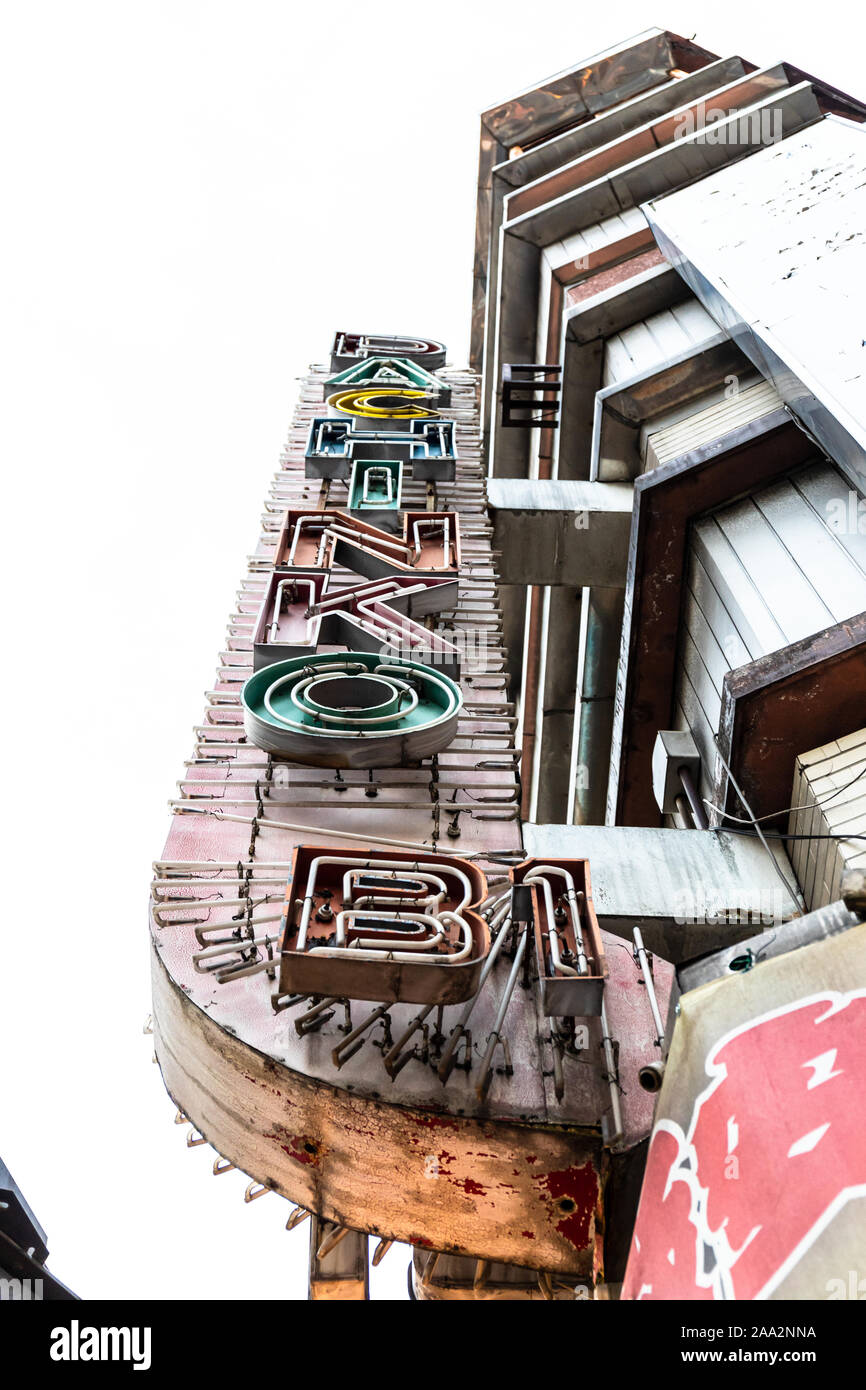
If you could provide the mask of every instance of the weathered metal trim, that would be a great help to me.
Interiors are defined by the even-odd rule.
[[[866,613],[862,613],[729,672],[724,678],[719,737],[720,748],[756,817],[768,816],[789,805],[793,764],[799,751],[852,733],[862,726],[866,702]],[[719,805],[740,806],[722,765],[718,765],[712,800]]]
[[[587,225],[704,178],[713,168],[721,168],[754,150],[742,134],[750,119],[771,108],[779,117],[784,135],[789,135],[821,119],[821,111],[809,83],[801,83],[745,107],[717,123],[718,143],[703,143],[703,132],[699,130],[659,149],[515,219],[503,223],[498,281],[495,355],[491,376],[490,361],[486,361],[485,394],[494,393],[500,364],[505,361],[532,360],[537,326],[540,247],[560,240]],[[509,471],[496,463],[496,451],[509,449],[499,432],[495,433],[493,471]],[[563,375],[563,393],[568,392],[567,372]],[[730,131],[730,138],[722,141],[723,130]]]
[[[656,120],[746,75],[747,65],[741,57],[734,55],[707,64],[684,77],[675,78],[601,114],[590,123],[579,124],[548,139],[517,156],[494,167],[491,178],[511,189],[525,186],[599,146],[625,137],[635,128]]]
[[[482,1120],[385,1104],[304,1076],[251,1048],[219,1026],[172,981],[153,950],[154,1045],[165,1085],[173,1100],[214,1148],[255,1180],[324,1219],[410,1244],[593,1278],[597,1209],[604,1171],[600,1136],[562,1127]]]
[[[688,287],[668,265],[655,266],[635,276],[630,275],[630,258],[619,264],[617,283],[566,311],[562,322],[563,403],[556,449],[558,474],[566,467],[570,476],[579,479],[590,478],[593,458],[593,430],[598,392],[602,389],[604,364],[603,336],[613,334],[649,315],[674,306],[689,297]]]
[[[682,963],[678,968],[676,977],[680,994],[684,994],[709,982],[727,976],[735,968],[732,962],[748,960],[753,964],[797,950],[801,947],[848,930],[861,924],[861,919],[842,902],[838,901],[798,918],[760,934],[746,938],[715,953]]]
[[[728,115],[790,85],[790,81],[781,63],[758,70],[708,91],[698,100],[683,99],[672,109],[639,125],[628,132],[558,165],[555,169],[524,184],[507,195],[507,220],[512,221],[526,212],[542,206],[606,173],[612,173],[626,164],[632,163],[643,154],[650,154],[679,138],[671,128],[683,115],[703,108]]]

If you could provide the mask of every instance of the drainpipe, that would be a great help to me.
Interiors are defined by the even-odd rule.
[[[529,586],[529,609],[526,645],[526,663],[523,693],[523,724],[521,766],[521,819],[528,820],[531,809],[533,773],[533,763],[535,755],[541,643],[542,615],[544,590],[542,586]]]
[[[619,659],[624,597],[624,589],[594,587],[584,589],[582,596],[575,727],[572,749],[572,773],[568,818],[571,823],[603,826],[606,816],[606,804],[617,673]]]
[[[534,764],[537,740],[540,674],[542,663],[542,644],[546,631],[546,625],[543,621],[544,606],[544,588],[540,586],[529,586],[529,611],[526,644],[526,672],[523,696],[523,731],[521,765],[521,819],[528,820],[532,813],[533,789],[536,780]],[[538,478],[548,480],[552,477],[552,451],[555,432],[550,426],[539,431],[539,451],[536,469],[529,471]]]

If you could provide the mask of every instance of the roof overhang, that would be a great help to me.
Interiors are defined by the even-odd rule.
[[[695,189],[683,189],[644,208],[661,250],[699,299],[860,491],[866,490],[866,411],[863,407],[864,383],[862,274],[858,271],[866,236],[866,128],[831,116],[789,141],[760,150],[739,167],[722,171]]]

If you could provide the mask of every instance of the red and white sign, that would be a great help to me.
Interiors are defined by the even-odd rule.
[[[772,1295],[848,1203],[866,1196],[866,990],[818,993],[759,1016],[725,1034],[707,1055],[705,1069],[710,1082],[695,1100],[687,1132],[671,1119],[662,1117],[654,1130],[622,1296],[634,1299],[765,1299]]]

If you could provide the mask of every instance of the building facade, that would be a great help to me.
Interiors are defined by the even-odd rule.
[[[470,367],[456,370],[433,339],[337,330],[327,362],[309,370],[185,775],[151,891],[155,1049],[164,1079],[194,1142],[213,1145],[215,1175],[236,1167],[249,1175],[248,1200],[273,1192],[289,1201],[288,1227],[309,1223],[311,1298],[366,1298],[370,1234],[378,1263],[396,1242],[411,1246],[410,1293],[420,1299],[829,1298],[839,1268],[854,1268],[866,1228],[866,1148],[852,1117],[866,1071],[866,781],[866,422],[861,268],[866,247],[866,106],[782,62],[764,69],[653,29],[491,109],[482,116]]]

